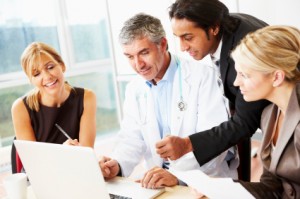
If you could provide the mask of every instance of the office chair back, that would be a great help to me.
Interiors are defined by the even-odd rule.
[[[11,155],[11,161],[12,173],[20,173],[22,170],[23,166],[21,160],[15,147],[14,143],[12,144]]]

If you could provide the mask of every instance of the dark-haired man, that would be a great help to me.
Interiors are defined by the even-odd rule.
[[[227,7],[223,3],[218,0],[178,0],[171,5],[169,12],[174,35],[179,38],[181,50],[189,53],[194,59],[199,60],[203,59],[207,54],[211,56],[213,64],[220,74],[221,86],[224,90],[225,100],[228,100],[229,111],[231,115],[231,119],[209,130],[197,133],[185,138],[181,138],[174,136],[170,136],[157,143],[157,152],[163,158],[177,159],[188,152],[192,149],[197,160],[202,165],[233,145],[238,144],[239,148],[240,162],[239,179],[246,181],[250,181],[250,171],[251,165],[250,153],[251,149],[250,140],[251,137],[259,127],[259,124],[262,110],[268,103],[267,101],[247,102],[243,99],[239,89],[233,85],[236,75],[234,62],[229,55],[231,51],[247,33],[254,31],[267,25],[266,23],[252,16],[244,14],[230,14]]]

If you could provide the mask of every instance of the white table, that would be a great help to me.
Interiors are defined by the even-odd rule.
[[[185,199],[195,199],[195,197],[191,192],[190,188],[185,186],[176,186],[172,187],[166,187],[166,191],[162,194],[155,198],[158,199],[180,199],[184,198]],[[27,195],[27,199],[37,199],[34,194],[33,190],[31,186],[29,186],[28,189]]]

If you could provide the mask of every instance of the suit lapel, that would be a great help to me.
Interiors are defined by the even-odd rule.
[[[270,171],[275,171],[277,165],[283,152],[289,141],[291,137],[294,133],[294,131],[300,119],[300,112],[297,95],[296,90],[297,89],[294,89],[291,96],[286,113],[286,115],[284,119],[282,129],[281,127],[280,132],[274,153],[272,155],[272,161],[270,167]]]
[[[162,159],[157,155],[155,145],[157,141],[161,140],[160,133],[158,125],[154,107],[154,103],[153,99],[152,94],[149,88],[147,88],[147,99],[146,110],[147,114],[146,121],[146,125],[142,128],[144,128],[143,133],[144,131],[145,135],[149,141],[150,148],[153,160],[153,164],[157,166],[161,166],[162,162]]]
[[[147,115],[150,115],[148,116],[147,117],[147,126],[151,127],[147,129],[151,129],[151,133],[150,137],[152,137],[153,138],[149,140],[160,140],[161,138],[159,132],[159,129],[155,112],[155,110],[154,106],[155,106],[152,94],[149,89],[147,94],[148,98],[147,100],[149,103],[147,105]],[[154,133],[154,132],[158,132],[158,133]]]
[[[261,151],[261,158],[265,165],[269,168],[271,159],[270,157],[271,149],[271,139],[273,132],[274,125],[276,121],[276,117],[278,108],[273,104],[271,108],[271,110],[269,114],[264,116],[262,122],[268,125],[261,124],[264,126],[263,133],[264,133],[262,142]]]
[[[225,78],[230,64],[230,52],[232,49],[234,40],[233,42],[234,35],[224,35],[222,47],[221,51],[220,62],[220,68],[221,78],[223,82],[225,82]]]

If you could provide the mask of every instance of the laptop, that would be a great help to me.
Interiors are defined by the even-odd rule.
[[[14,143],[22,162],[33,190],[37,199],[86,199],[84,198],[93,199],[129,198],[137,199],[141,198],[145,199],[150,198],[154,198],[164,192],[164,189],[148,189],[144,188],[138,183],[120,178],[116,178],[107,182],[105,182],[94,151],[93,149],[88,147],[72,146],[57,144],[46,143],[29,141],[15,140]]]

